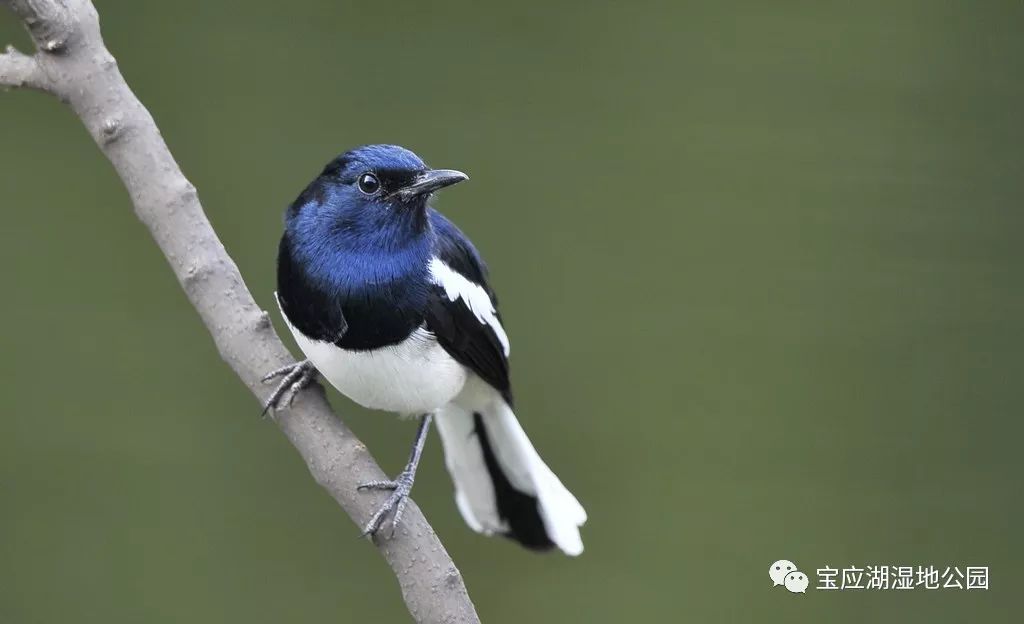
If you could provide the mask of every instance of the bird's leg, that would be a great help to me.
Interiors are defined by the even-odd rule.
[[[271,410],[276,410],[282,407],[290,408],[297,393],[312,383],[318,374],[316,369],[308,359],[303,361],[281,367],[269,373],[262,378],[263,383],[270,381],[278,377],[283,377],[264,405],[263,412],[264,417]]]
[[[421,416],[415,439],[409,459],[405,467],[395,480],[372,481],[359,485],[357,489],[361,490],[370,489],[380,489],[393,490],[390,496],[364,527],[363,535],[375,535],[381,526],[387,513],[393,511],[392,523],[392,534],[400,522],[414,482],[416,472],[422,453],[432,419],[432,414],[427,413]]]

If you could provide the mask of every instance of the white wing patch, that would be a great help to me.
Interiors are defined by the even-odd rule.
[[[502,345],[505,357],[509,357],[510,349],[509,339],[496,315],[496,311],[486,290],[481,286],[472,282],[454,270],[438,258],[434,257],[430,260],[429,268],[433,282],[443,288],[448,299],[453,302],[461,298],[476,317],[480,323],[489,325]]]

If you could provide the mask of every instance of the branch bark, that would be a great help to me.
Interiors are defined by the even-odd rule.
[[[163,140],[153,118],[129,88],[102,40],[97,12],[90,0],[0,0],[23,21],[38,48],[31,57],[9,47],[0,56],[0,87],[41,89],[69,104],[122,179],[139,219],[146,225],[210,333],[223,359],[260,401],[264,400],[271,390],[259,381],[264,373],[293,360],[273,329],[269,315],[257,306],[232,259],[228,255],[205,216],[194,186],[185,178]],[[299,393],[291,410],[279,411],[275,420],[306,463],[314,479],[337,501],[357,526],[363,526],[386,495],[357,492],[357,483],[387,478],[365,447],[332,412],[320,386]],[[457,568],[417,506],[411,501],[394,536],[374,541],[397,578],[407,608],[417,623],[475,623],[480,622]]]

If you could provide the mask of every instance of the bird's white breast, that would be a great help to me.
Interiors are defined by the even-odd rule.
[[[445,351],[428,331],[419,327],[404,341],[395,345],[369,351],[349,351],[327,342],[311,340],[288,323],[298,345],[326,380],[352,400],[365,407],[407,414],[419,414],[433,411],[447,403],[460,392],[466,380],[467,370]]]

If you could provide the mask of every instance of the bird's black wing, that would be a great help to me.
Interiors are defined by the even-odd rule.
[[[462,232],[438,213],[432,211],[431,222],[437,237],[434,259],[431,264],[432,288],[426,314],[426,325],[444,349],[457,361],[470,369],[499,392],[511,407],[512,401],[508,360],[508,342],[497,308],[497,299],[487,282],[487,270],[475,249]]]

